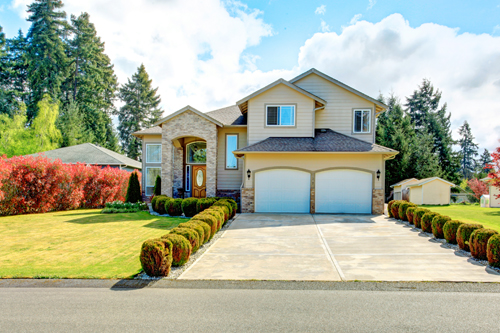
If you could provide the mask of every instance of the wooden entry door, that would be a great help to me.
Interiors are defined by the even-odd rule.
[[[193,165],[192,170],[192,196],[196,198],[205,198],[206,196],[206,166],[204,165],[200,166],[196,165]]]

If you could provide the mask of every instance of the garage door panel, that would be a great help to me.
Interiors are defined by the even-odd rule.
[[[316,213],[342,213],[371,214],[372,194],[372,175],[371,173],[354,170],[342,169],[338,170],[332,170],[316,173]]]
[[[308,213],[310,210],[310,174],[306,172],[296,170],[280,169],[257,172],[255,177],[255,212]]]

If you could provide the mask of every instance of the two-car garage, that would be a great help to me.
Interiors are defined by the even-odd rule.
[[[362,214],[372,214],[372,195],[373,173],[365,171],[352,169],[338,168],[316,172],[293,169],[279,169],[263,170],[256,173],[255,178],[255,212],[292,213],[309,213],[311,209],[311,189],[314,189],[315,213],[339,213]]]

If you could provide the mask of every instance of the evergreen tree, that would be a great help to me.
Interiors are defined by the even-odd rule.
[[[161,176],[159,175],[158,174],[155,181],[154,190],[153,192],[155,196],[161,195]]]
[[[486,177],[490,173],[492,169],[488,167],[492,162],[493,160],[490,153],[487,149],[484,149],[483,153],[480,155],[479,159],[475,162],[476,172],[476,178],[481,179]]]
[[[112,128],[112,123],[109,115],[115,112],[114,101],[118,85],[116,76],[109,57],[104,53],[105,49],[104,44],[98,36],[95,27],[90,21],[89,14],[83,12],[79,17],[71,16],[71,26],[68,33],[73,37],[68,43],[68,76],[63,85],[65,103],[76,102],[83,117],[83,126],[93,137],[93,142],[112,150],[118,150],[117,140]]]
[[[141,64],[137,71],[120,90],[120,98],[126,104],[118,110],[119,124],[118,129],[122,146],[128,157],[136,159],[141,155],[141,147],[140,140],[130,134],[134,132],[149,127],[161,117],[162,110],[158,108],[161,101],[160,97],[157,93],[158,88],[152,88],[152,79],[150,79],[143,64]]]
[[[413,152],[411,165],[413,166],[412,177],[419,179],[434,177],[443,177],[443,172],[440,165],[439,156],[433,151],[434,145],[434,139],[430,133],[422,132],[418,132],[413,143]]]
[[[458,142],[460,146],[460,153],[461,159],[460,163],[461,167],[461,172],[462,176],[466,179],[471,179],[475,168],[475,159],[474,159],[477,154],[478,146],[474,141],[474,137],[472,133],[471,129],[467,121],[464,121],[463,125],[459,129],[459,135],[461,136]]]
[[[142,200],[142,198],[139,181],[138,177],[137,172],[132,172],[129,179],[128,187],[126,195],[126,202],[134,203],[143,201]]]
[[[89,142],[93,142],[93,137],[92,133],[87,130],[82,124],[84,123],[84,118],[79,109],[76,102],[71,101],[68,105],[64,107],[62,112],[57,122],[57,126],[60,131],[62,135],[61,147],[66,147],[84,143]]]
[[[58,100],[61,92],[61,86],[66,77],[67,58],[63,41],[63,35],[67,25],[65,12],[60,10],[63,6],[62,0],[35,0],[28,7],[29,16],[28,21],[32,23],[27,36],[28,42],[27,50],[28,66],[27,76],[30,90],[30,100],[28,106],[28,121],[31,121],[36,115],[37,107],[37,103],[41,101],[44,95],[47,94],[54,100]]]

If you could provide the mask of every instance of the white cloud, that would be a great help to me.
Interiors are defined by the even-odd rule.
[[[352,25],[357,23],[355,22],[357,22],[362,18],[362,14],[357,14],[355,15],[354,15],[352,19],[351,18],[350,23]]]
[[[372,9],[375,5],[377,1],[375,0],[369,0],[369,3],[367,9],[368,10]]]
[[[321,31],[324,32],[328,32],[330,31],[330,27],[329,26],[324,20],[321,20]]]
[[[326,12],[326,5],[322,5],[318,7],[317,7],[315,11],[315,14],[320,15],[324,15]]]
[[[409,96],[425,78],[430,79],[434,86],[443,92],[442,101],[448,103],[455,139],[457,136],[456,129],[461,126],[464,120],[468,120],[475,136],[481,146],[490,150],[498,146],[500,137],[500,104],[497,99],[500,94],[500,38],[485,34],[479,35],[467,33],[459,34],[457,29],[430,23],[414,28],[399,14],[393,14],[375,24],[363,21],[343,29],[342,34],[330,33],[318,33],[306,41],[299,54],[299,70],[315,67],[331,76],[368,94],[375,97],[381,92],[387,94],[392,90],[401,97]]]

